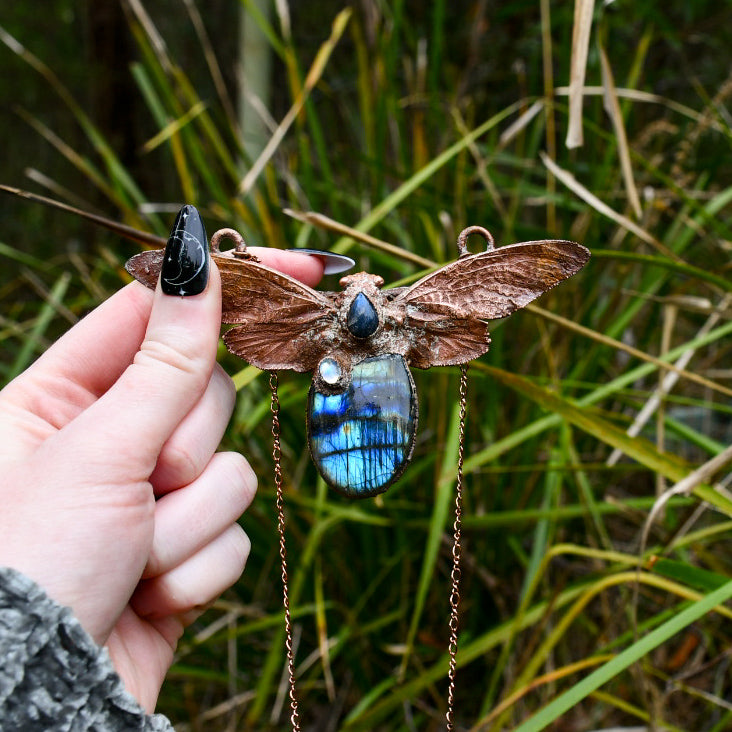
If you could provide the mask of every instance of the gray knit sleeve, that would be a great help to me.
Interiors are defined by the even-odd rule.
[[[37,584],[13,569],[0,568],[0,730],[42,730],[80,732],[88,730],[103,731],[169,731],[173,729],[169,721],[162,715],[147,715],[134,698],[125,690],[121,680],[114,670],[106,650],[97,646],[68,608],[62,607],[48,597]]]

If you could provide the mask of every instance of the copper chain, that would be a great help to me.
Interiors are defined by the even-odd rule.
[[[446,726],[447,732],[452,732],[454,728],[454,708],[456,661],[458,646],[458,635],[461,569],[460,565],[462,548],[461,541],[461,528],[463,481],[463,469],[465,438],[465,424],[467,397],[467,365],[463,364],[461,368],[460,390],[459,436],[457,474],[455,502],[455,515],[453,527],[453,564],[451,574],[451,590],[449,602],[451,610],[449,623],[450,637],[448,648],[449,657],[448,688],[446,720]]]
[[[281,564],[281,576],[283,588],[283,603],[285,614],[286,645],[289,683],[289,694],[291,713],[290,719],[292,724],[293,732],[300,732],[300,725],[296,687],[294,663],[293,638],[289,596],[289,586],[287,568],[287,557],[285,539],[285,523],[283,485],[281,463],[280,426],[279,418],[280,406],[278,396],[278,378],[276,372],[270,372],[270,380],[273,446],[272,454],[274,465],[274,477],[276,489],[276,502],[278,517],[279,549]]]
[[[454,709],[456,662],[458,643],[458,635],[461,569],[460,565],[462,548],[461,541],[461,529],[466,406],[467,402],[467,365],[462,365],[460,383],[459,440],[454,522],[453,527],[453,564],[451,574],[451,591],[449,601],[451,610],[449,623],[450,637],[448,646],[449,662],[446,725],[447,732],[454,732]],[[289,693],[291,712],[291,720],[293,732],[300,732],[300,726],[294,665],[293,639],[289,597],[285,532],[284,500],[282,480],[279,412],[280,408],[277,391],[278,381],[276,372],[270,372],[270,378],[273,448],[272,452],[276,491],[276,501],[278,516],[279,548],[282,568],[283,602],[285,613],[286,647],[288,663]]]

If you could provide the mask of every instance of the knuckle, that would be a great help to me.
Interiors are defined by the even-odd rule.
[[[186,445],[177,443],[175,440],[170,440],[164,446],[161,454],[161,458],[164,462],[165,468],[168,473],[176,477],[176,482],[181,486],[191,483],[198,475],[200,471],[199,464],[200,460],[199,456],[194,454]]]
[[[162,366],[187,375],[198,375],[207,361],[200,349],[196,349],[192,343],[185,343],[186,339],[177,333],[175,341],[177,345],[173,346],[165,340],[157,338],[146,338],[141,345],[140,349],[133,360],[136,365],[158,367]]]
[[[239,505],[241,514],[251,502],[256,492],[257,484],[257,477],[248,462],[240,453],[232,452],[218,453],[218,458],[223,464],[223,472],[226,478],[228,486],[232,493],[232,497]]]
[[[233,583],[241,574],[246,564],[251,548],[251,543],[249,537],[239,524],[233,524],[227,531],[224,536],[225,540],[225,550],[228,556],[226,562],[226,566],[230,568],[230,578]]]
[[[233,380],[218,363],[216,363],[213,371],[212,378],[221,387],[222,399],[226,405],[230,405],[231,409],[233,409],[237,394],[236,388]]]
[[[194,583],[182,581],[177,577],[166,577],[164,584],[166,593],[169,597],[174,598],[174,604],[178,610],[194,608],[201,603],[200,593],[198,586]]]

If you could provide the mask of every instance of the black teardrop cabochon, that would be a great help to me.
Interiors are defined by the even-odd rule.
[[[379,318],[376,309],[370,300],[363,292],[359,292],[352,302],[349,308],[347,318],[347,328],[351,334],[358,338],[366,338],[370,336],[378,329],[379,323]]]

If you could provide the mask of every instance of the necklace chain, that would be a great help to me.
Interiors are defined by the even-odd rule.
[[[449,662],[447,708],[445,717],[447,732],[452,732],[454,728],[454,706],[456,665],[456,659],[458,647],[458,636],[461,569],[460,565],[462,552],[461,535],[462,502],[463,486],[463,469],[465,438],[465,424],[467,400],[467,365],[463,364],[461,368],[460,389],[459,437],[455,505],[455,514],[453,528],[453,545],[452,549],[453,563],[451,574],[450,613],[449,625],[450,633],[450,638],[448,646]]]
[[[449,598],[450,612],[449,626],[450,636],[448,647],[449,661],[447,707],[445,718],[447,732],[454,732],[454,712],[455,680],[457,665],[458,636],[461,570],[460,566],[462,550],[461,530],[466,407],[467,403],[467,365],[461,365],[460,389],[459,438],[452,555],[451,590]],[[292,731],[297,732],[301,730],[298,705],[294,664],[293,637],[290,607],[285,536],[285,518],[281,456],[278,387],[278,378],[276,372],[270,372],[270,380],[273,447],[272,452],[278,521],[279,547],[285,616],[286,644]]]
[[[285,521],[283,487],[281,464],[280,427],[279,418],[280,406],[278,396],[278,378],[276,372],[270,372],[270,378],[272,425],[273,447],[272,454],[274,465],[274,476],[276,491],[276,503],[278,518],[279,550],[281,562],[281,575],[283,590],[283,603],[285,614],[286,645],[289,683],[289,694],[291,713],[291,720],[293,732],[300,732],[300,725],[294,664],[293,638],[289,596],[289,586],[287,568],[287,556],[285,538]]]

